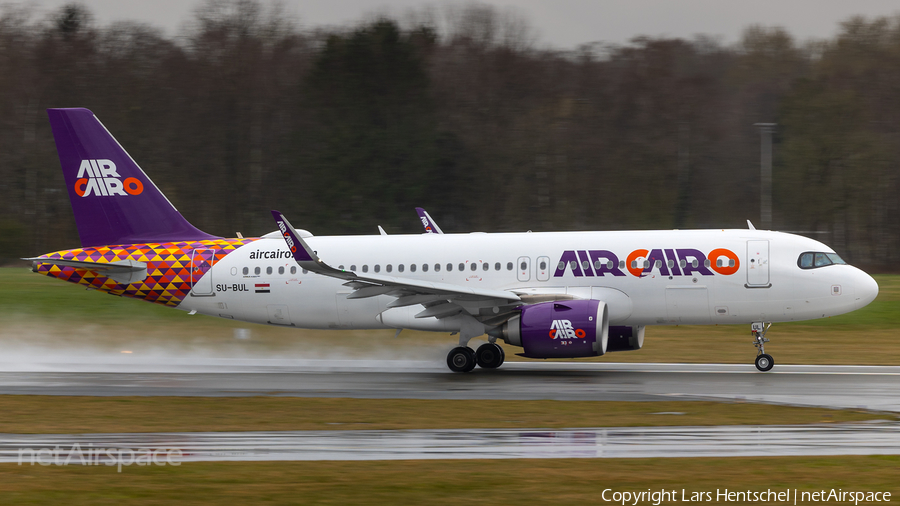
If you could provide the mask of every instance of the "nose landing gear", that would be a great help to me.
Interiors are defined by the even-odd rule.
[[[765,353],[764,347],[764,343],[769,342],[769,339],[765,338],[766,333],[772,324],[764,322],[755,322],[751,324],[751,333],[754,338],[753,344],[758,350],[758,354],[755,360],[755,365],[758,370],[764,372],[771,370],[774,365],[774,360],[771,355]]]

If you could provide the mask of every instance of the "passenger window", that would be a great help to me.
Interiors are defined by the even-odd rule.
[[[691,264],[693,268],[697,268],[699,264],[698,260],[696,259],[694,259],[691,263]]]
[[[573,260],[574,261],[570,261],[570,268],[574,271],[577,267],[577,262]],[[525,266],[521,269],[524,271],[525,270]],[[524,261],[523,263],[523,267],[525,265]]]
[[[362,267],[362,271],[365,273],[369,272],[368,271],[368,265],[365,265],[365,263]]]
[[[283,275],[285,271],[284,267],[283,266],[279,266],[278,270],[278,274],[281,275]]]
[[[437,263],[434,266],[434,271],[436,272],[440,272],[441,269],[441,265]]]
[[[494,267],[495,271],[500,271],[501,269],[501,264],[498,262],[496,262]]]
[[[267,275],[271,275],[273,271],[272,267],[270,265],[268,268],[267,266],[266,273]]]
[[[356,265],[354,264],[350,266],[350,270],[352,271],[356,271],[357,269],[356,270]]]
[[[242,270],[243,275],[248,275],[249,273],[249,269],[248,267],[244,267]]]
[[[624,260],[620,260],[619,263],[619,269],[624,269],[625,267],[625,262]]]
[[[508,262],[507,265],[507,269],[508,271],[512,271],[513,269],[513,264],[512,262]]]
[[[643,263],[643,267],[644,269],[648,269],[650,266],[650,261],[646,259],[645,259]]]
[[[687,264],[686,260],[682,259],[681,261],[680,259],[679,265],[681,268],[685,268]]]
[[[473,263],[470,264],[470,269],[471,271],[475,271],[477,268],[477,264],[473,262]]]
[[[307,274],[308,272],[308,270],[304,268],[303,267],[302,272],[303,274]]]
[[[380,266],[379,264],[375,264],[374,267],[374,272],[376,273],[380,272]]]
[[[423,264],[422,266],[422,270],[423,272],[427,272],[428,270],[428,264]]]
[[[391,264],[387,264],[386,267],[386,272],[390,273],[391,271],[392,273],[392,266]]]
[[[296,274],[296,266],[292,266],[290,269],[290,273],[293,275]]]
[[[415,264],[411,264],[410,267],[410,271],[412,272],[416,272],[417,268],[417,265]]]
[[[489,269],[489,263],[485,262],[484,264],[483,262],[483,271],[488,271]]]
[[[261,271],[260,267],[255,267],[254,272],[255,275],[259,275],[261,272]]]
[[[458,265],[458,269],[461,271],[464,271],[464,263],[460,262]]]
[[[566,267],[566,263],[562,261],[561,260],[558,264],[557,269],[560,270],[564,270]]]
[[[452,267],[452,263],[447,263],[446,265],[446,269],[448,272],[452,271],[453,265]]]
[[[654,263],[654,268],[658,269],[661,268],[662,264],[662,261],[660,260],[656,260]]]
[[[520,270],[525,271],[527,270],[527,263],[523,261],[520,265]]]
[[[669,268],[673,268],[674,266],[674,260],[670,259],[667,262],[667,267]]]
[[[711,264],[709,260],[707,258],[704,262],[704,266],[708,268],[709,268]]]
[[[403,271],[404,273],[404,264],[399,264],[398,267],[398,271],[402,273]]]
[[[547,269],[547,265],[546,261],[542,260],[539,264],[539,269],[541,270],[545,270]],[[587,262],[585,262],[585,267],[587,266]]]

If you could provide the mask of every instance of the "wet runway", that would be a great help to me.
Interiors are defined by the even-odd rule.
[[[79,395],[100,396],[127,395],[150,396],[291,396],[377,398],[613,400],[649,401],[670,400],[739,400],[783,404],[900,412],[900,367],[778,365],[769,373],[758,373],[752,365],[706,364],[636,364],[584,362],[508,362],[497,370],[477,370],[467,374],[450,373],[444,364],[435,361],[367,360],[207,359],[168,359],[164,361],[142,361],[129,357],[114,357],[110,360],[34,362],[0,361],[0,394]]]
[[[60,462],[101,464],[115,457],[127,462],[148,449],[170,462],[211,461],[461,459],[550,458],[613,458],[858,455],[900,455],[900,423],[857,423],[832,425],[615,428],[558,430],[522,429],[255,432],[237,433],[172,433],[47,435],[0,434],[0,462],[30,462],[32,458],[41,458],[45,465],[58,456]],[[100,455],[87,454],[101,448]]]

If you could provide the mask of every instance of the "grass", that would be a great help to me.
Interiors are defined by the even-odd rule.
[[[647,402],[472,400],[361,399],[261,397],[108,397],[18,396],[0,395],[0,433],[63,433],[308,430],[381,429],[523,428],[615,427],[627,426],[807,424],[812,423],[851,422],[881,419],[897,420],[895,415],[855,411],[754,404],[687,401]]]
[[[405,356],[414,355],[420,349],[431,358],[439,357],[456,342],[456,337],[445,334],[405,331],[395,340],[393,330],[306,330],[257,325],[199,315],[189,316],[184,312],[136,300],[86,291],[78,286],[35,274],[24,268],[1,268],[0,276],[0,342],[7,346],[26,344],[55,348],[80,347],[140,351],[161,347],[199,347],[211,353],[276,354],[283,357],[305,356],[323,349],[332,356],[363,357],[387,351]],[[900,351],[896,329],[900,327],[900,275],[875,275],[881,288],[878,298],[866,308],[841,316],[805,322],[776,324],[768,334],[772,341],[766,348],[779,364],[831,364],[900,365]],[[750,363],[755,353],[747,326],[654,326],[647,329],[644,349],[636,352],[615,353],[589,360],[623,362],[741,363]],[[238,342],[235,338],[235,329],[249,328],[252,339]],[[518,347],[506,347],[508,360],[517,360]]]
[[[890,491],[894,502],[900,492],[897,476],[900,456],[849,456],[837,458],[829,457],[717,458],[664,459],[432,460],[427,461],[195,463],[161,467],[125,467],[120,475],[111,467],[0,465],[0,504],[141,504],[146,505],[191,504],[293,504],[318,505],[379,504],[401,505],[480,504],[555,504],[578,505],[618,504],[601,500],[603,491],[677,491],[677,499],[662,504],[680,503],[683,489],[689,498],[692,492],[743,491],[815,491],[835,489],[846,491]],[[726,504],[768,504],[735,501]]]
[[[769,458],[510,460],[330,462],[187,463],[177,467],[127,467],[118,475],[112,467],[0,465],[0,504],[311,504],[598,504],[604,489],[639,491],[661,489],[694,491],[782,489],[892,491],[894,501],[900,492],[896,477],[900,458],[892,456],[776,457]],[[353,429],[404,429],[408,428],[641,426],[840,422],[892,418],[888,415],[812,408],[703,402],[456,401],[280,398],[213,398],[0,396],[0,432],[40,433]],[[292,356],[321,346],[340,356],[452,346],[456,339],[445,335],[404,331],[397,340],[391,331],[310,331],[258,326],[198,316],[138,301],[94,293],[20,269],[0,269],[0,342],[5,347],[27,344],[50,350],[75,348],[142,349],[157,346],[201,346],[208,350],[235,350]],[[862,311],[820,321],[776,325],[769,335],[774,340],[767,348],[780,363],[900,364],[895,328],[900,326],[900,276],[876,276],[882,289],[878,299]],[[649,327],[643,351],[612,354],[595,360],[645,362],[749,362],[755,352],[745,326]],[[250,327],[253,339],[237,343],[233,329]],[[517,349],[506,348],[510,359]]]

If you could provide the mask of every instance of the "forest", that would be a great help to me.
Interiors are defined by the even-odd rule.
[[[304,27],[274,4],[253,0],[206,0],[174,36],[152,26],[124,21],[100,26],[86,7],[73,3],[43,16],[22,5],[0,5],[0,259],[12,259],[80,245],[45,109],[52,107],[89,107],[189,221],[211,234],[255,236],[274,230],[268,209],[281,209],[295,225],[318,235],[357,234],[422,232],[413,207],[424,206],[446,232],[726,228],[745,228],[747,218],[760,227],[760,130],[755,123],[775,123],[772,229],[802,233],[828,244],[852,264],[889,273],[900,260],[900,179],[900,18],[847,18],[831,40],[799,41],[779,27],[748,26],[739,41],[730,45],[703,35],[688,40],[636,37],[624,46],[595,41],[561,51],[540,45],[531,22],[518,14],[478,4],[422,8],[402,16],[376,16],[351,26]]]

